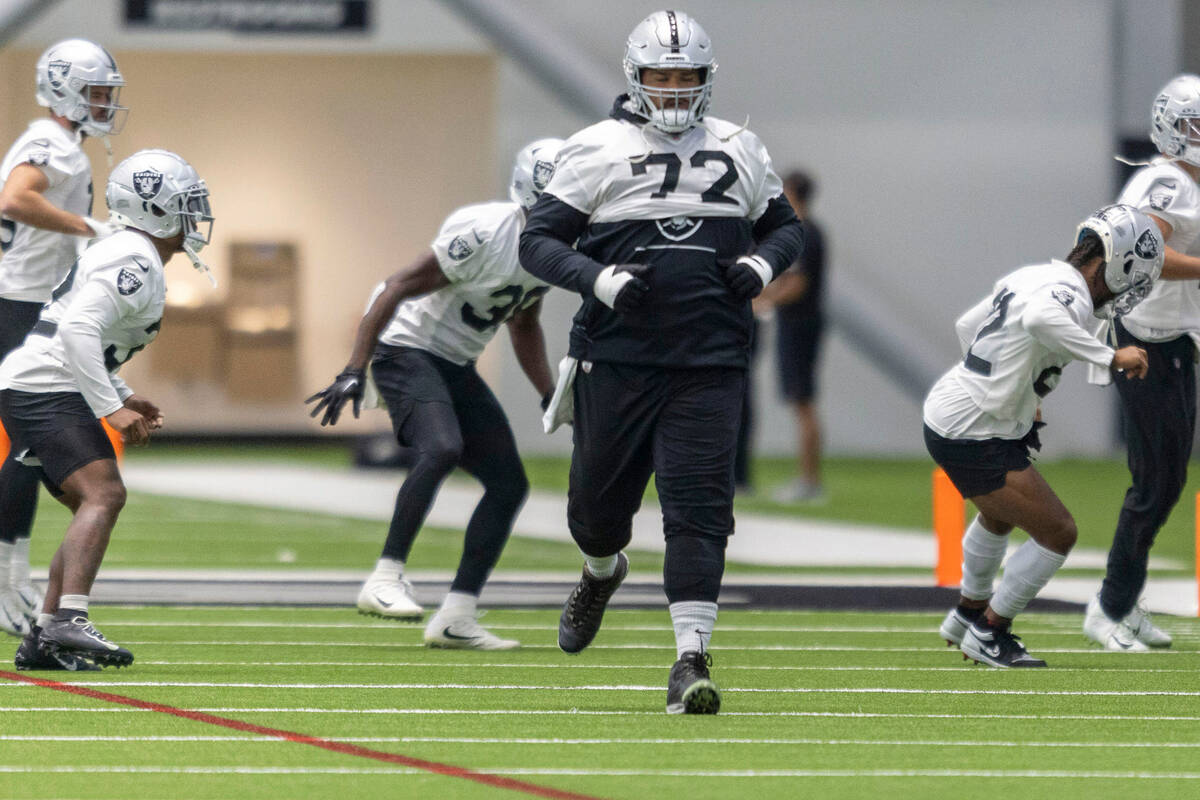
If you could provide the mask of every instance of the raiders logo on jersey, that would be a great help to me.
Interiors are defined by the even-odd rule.
[[[450,258],[455,261],[463,261],[474,252],[467,240],[461,236],[455,236],[450,243],[447,249],[447,253]]]
[[[44,166],[48,164],[50,156],[49,152],[43,151],[37,151],[30,154],[26,159],[27,163],[36,166]]]
[[[1171,180],[1159,180],[1149,189],[1149,203],[1151,207],[1157,210],[1165,210],[1171,203],[1174,198],[1177,188],[1176,182]]]
[[[666,238],[673,241],[681,241],[690,237],[701,227],[703,220],[693,218],[685,216],[676,216],[668,219],[656,221],[656,226],[661,234]]]
[[[142,281],[131,271],[122,268],[118,275],[116,283],[119,293],[123,296],[128,296],[133,294],[139,290],[143,285]]]
[[[1056,288],[1051,291],[1051,296],[1065,307],[1070,306],[1074,300],[1074,296],[1068,289]]]

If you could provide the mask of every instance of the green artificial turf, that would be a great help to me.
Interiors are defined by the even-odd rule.
[[[554,647],[555,611],[493,609],[482,622],[525,646],[512,652],[435,651],[421,647],[421,627],[372,621],[341,609],[103,607],[93,615],[102,630],[137,654],[132,668],[84,674],[26,673],[176,708],[427,761],[602,798],[795,798],[966,797],[987,794],[1067,800],[1200,797],[1200,700],[1194,676],[1200,668],[1200,622],[1175,617],[1159,621],[1177,637],[1173,650],[1139,655],[1105,653],[1085,646],[1078,615],[1028,614],[1016,623],[1031,651],[1051,662],[1046,670],[993,670],[967,663],[936,636],[941,614],[723,611],[712,643],[713,675],[723,689],[722,713],[708,718],[664,714],[666,673],[675,656],[666,612],[611,609],[593,647],[568,657]],[[276,798],[280,797],[501,798],[539,796],[523,789],[503,789],[357,754],[329,751],[305,744],[14,682],[0,675],[0,798]]]

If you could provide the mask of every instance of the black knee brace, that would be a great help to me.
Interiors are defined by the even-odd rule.
[[[669,603],[688,601],[717,602],[725,560],[726,537],[699,535],[677,534],[667,537],[663,571],[665,592]]]

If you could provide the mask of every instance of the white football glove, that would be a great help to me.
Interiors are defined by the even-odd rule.
[[[95,239],[104,238],[115,232],[119,228],[108,222],[104,222],[85,216],[83,218],[85,222],[93,231],[92,235],[83,237],[89,239]]]

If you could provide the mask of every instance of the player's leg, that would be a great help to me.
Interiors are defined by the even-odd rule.
[[[720,694],[708,671],[712,661],[707,649],[716,624],[727,537],[733,532],[733,498],[732,467],[737,434],[738,402],[747,375],[744,370],[733,369],[675,370],[669,401],[663,407],[654,438],[654,470],[663,514],[666,549],[664,557],[664,585],[676,638],[677,660],[668,679],[667,712],[672,713],[716,713],[720,705]]]
[[[461,457],[463,442],[451,395],[434,356],[426,352],[409,348],[381,348],[371,366],[376,385],[387,406],[397,440],[411,450],[412,464],[404,481],[398,491],[392,518],[381,556],[359,593],[357,605],[361,613],[403,620],[419,620],[424,610],[416,601],[411,585],[403,576],[410,550],[443,481],[453,470]]]
[[[1046,662],[1029,656],[1019,639],[1011,633],[1011,622],[1044,587],[1063,564],[1078,536],[1074,520],[1061,501],[1033,466],[1007,473],[1004,486],[991,492],[971,497],[985,519],[1020,528],[1028,532],[1031,538],[1020,546],[1009,560],[1000,583],[983,614],[970,626],[962,641],[963,653],[978,661],[1001,667],[1042,667]]]
[[[1106,573],[1099,596],[1089,606],[1083,629],[1088,638],[1108,646],[1112,633],[1117,633],[1117,644],[1125,638],[1118,625],[1134,611],[1145,584],[1150,548],[1184,488],[1194,431],[1196,410],[1194,348],[1189,336],[1165,343],[1145,343],[1132,339],[1119,327],[1120,337],[1145,348],[1149,357],[1149,370],[1143,380],[1127,380],[1119,376],[1115,379],[1120,397],[1127,445],[1127,460],[1132,480],[1124,500],[1109,553]],[[1171,638],[1146,620],[1139,620],[1139,629],[1149,645],[1169,646]]]
[[[460,466],[483,484],[484,492],[465,529],[463,553],[449,592],[427,625],[424,636],[426,643],[435,647],[494,650],[517,648],[520,642],[496,636],[477,623],[477,602],[484,585],[502,552],[518,513],[528,494],[529,486],[509,422],[495,396],[473,368],[465,368],[451,386],[464,444]]]
[[[632,517],[638,509],[653,466],[650,441],[665,383],[659,370],[606,363],[581,364],[573,389],[575,414],[573,433],[574,442],[568,497],[568,525],[585,561],[580,581],[569,596],[560,617],[558,643],[563,652],[577,653],[587,646],[598,632],[607,603],[628,572],[628,560],[621,550],[630,542]]]

